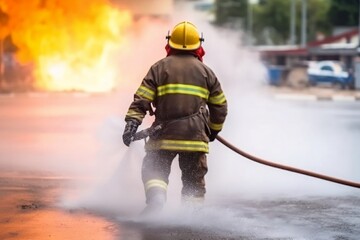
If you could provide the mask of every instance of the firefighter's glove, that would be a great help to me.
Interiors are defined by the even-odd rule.
[[[215,131],[217,130],[210,129],[209,141],[212,142],[216,139],[216,137],[220,131]]]
[[[126,124],[123,135],[123,141],[126,146],[129,146],[131,142],[133,137],[138,129],[139,123],[135,121],[127,121]]]

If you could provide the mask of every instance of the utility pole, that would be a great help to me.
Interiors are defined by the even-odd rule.
[[[358,17],[358,47],[357,52],[358,50],[358,54],[359,56],[360,44],[360,0],[358,1],[359,3],[359,7],[358,12],[359,10]]]
[[[306,46],[307,38],[307,0],[302,0],[302,16],[301,33],[301,46],[304,47]]]
[[[291,0],[290,13],[291,13],[290,26],[290,45],[295,45],[296,43],[296,35],[295,31],[296,27],[296,4],[295,0]]]
[[[249,36],[248,37],[248,45],[252,45],[253,41],[253,35],[252,30],[253,26],[253,16],[251,0],[248,0],[247,3],[248,4],[247,9],[247,31]]]
[[[356,89],[360,89],[360,0],[359,1],[358,0],[359,4],[358,26],[358,45],[356,50],[357,52],[357,56],[354,61],[353,63],[354,75],[354,88]]]

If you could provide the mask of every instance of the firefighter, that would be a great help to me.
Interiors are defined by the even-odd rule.
[[[155,114],[155,120],[151,127],[161,126],[160,130],[152,135],[145,144],[146,153],[142,165],[142,179],[144,186],[147,205],[143,212],[145,214],[161,210],[165,203],[171,165],[174,158],[178,156],[181,173],[182,187],[181,193],[183,201],[203,201],[206,190],[204,178],[208,170],[206,154],[209,150],[208,143],[214,140],[223,127],[227,112],[227,102],[218,79],[212,70],[202,62],[205,53],[202,47],[203,38],[199,34],[195,25],[187,21],[176,24],[170,35],[168,33],[166,48],[167,56],[151,66],[148,72],[134,95],[134,99],[129,108],[125,118],[126,124],[123,136],[124,145],[129,146],[138,128],[148,111]]]

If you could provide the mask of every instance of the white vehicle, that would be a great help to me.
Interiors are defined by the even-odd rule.
[[[343,89],[347,87],[352,89],[353,83],[353,79],[352,75],[348,72],[344,70],[344,68],[340,62],[334,61],[321,61],[317,62],[310,62],[307,70],[308,78],[310,85],[316,85],[325,83],[333,85],[338,86]]]

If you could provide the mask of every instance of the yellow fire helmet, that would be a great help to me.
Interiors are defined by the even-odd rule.
[[[199,48],[204,40],[202,36],[200,37],[198,32],[196,26],[190,22],[186,21],[185,21],[178,23],[173,29],[170,36],[169,33],[167,37],[170,47],[172,48],[180,50],[194,50]]]

